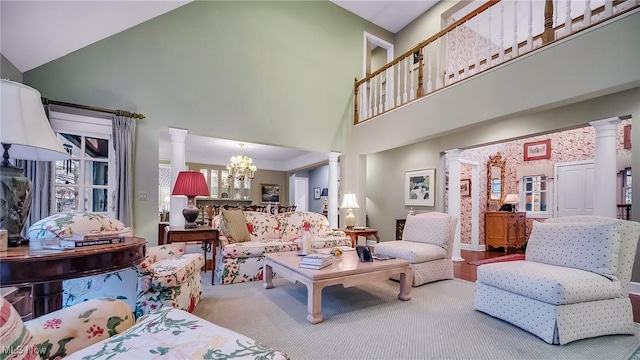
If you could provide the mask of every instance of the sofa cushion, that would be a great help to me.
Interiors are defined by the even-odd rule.
[[[614,279],[617,270],[620,247],[620,235],[615,229],[616,223],[550,223],[534,222],[532,231],[527,245],[526,256],[528,260],[554,265],[570,267],[590,271]]]
[[[29,333],[20,316],[10,303],[4,297],[0,296],[0,347],[3,357],[8,354],[7,359],[17,359],[21,358],[30,359],[40,359],[36,343],[31,333]],[[19,354],[23,354],[21,357]]]
[[[402,240],[436,245],[445,248],[447,244],[451,231],[451,216],[443,213],[424,213],[416,215],[408,215],[406,219],[405,226],[403,231]],[[455,232],[455,222],[453,225]]]
[[[317,237],[323,237],[330,229],[328,219],[323,215],[319,213],[300,211],[295,212],[281,213],[277,215],[280,231],[280,239],[284,241],[291,241],[300,237],[301,229],[304,223],[308,222],[311,227],[310,232]]]
[[[238,357],[247,358],[281,360],[288,359],[287,355],[261,344],[245,336],[202,319],[185,311],[167,307],[147,315],[138,320],[133,326],[124,332],[72,354],[68,359],[80,359],[84,358],[97,359],[143,359],[156,358],[179,359],[203,359],[234,358]]]
[[[242,210],[231,210],[221,209],[222,213],[221,225],[221,229],[230,243],[246,242],[251,240],[244,215]]]
[[[413,264],[426,262],[446,258],[446,250],[441,247],[436,245],[409,241],[386,241],[374,245],[374,254],[394,256],[400,259],[406,260]]]
[[[479,266],[477,272],[477,281],[503,290],[554,305],[579,303],[620,297],[624,297],[621,284],[618,280],[612,280],[594,273],[574,268],[552,265],[528,260],[485,264]]]
[[[278,238],[280,231],[278,225],[278,221],[275,215],[264,212],[250,211],[245,211],[244,215],[250,237],[250,241],[255,242],[266,241]]]
[[[271,241],[261,242],[251,242],[235,243],[227,245],[221,248],[220,253],[223,258],[239,258],[260,257],[265,253],[270,253],[292,251],[298,251],[299,249],[296,243],[288,241],[272,240]]]
[[[69,237],[75,233],[89,233],[93,231],[114,231],[123,232],[123,236],[133,236],[131,229],[126,227],[123,223],[118,220],[103,214],[87,212],[68,212],[55,214],[40,220],[33,224],[28,230],[27,235],[30,239],[43,239],[59,237]]]

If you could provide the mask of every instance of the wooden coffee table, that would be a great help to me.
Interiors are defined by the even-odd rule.
[[[301,257],[294,252],[289,252],[265,254],[264,275],[264,288],[268,289],[273,287],[273,271],[294,283],[299,282],[306,285],[308,292],[307,306],[308,310],[307,320],[313,324],[322,323],[321,306],[322,289],[326,286],[341,284],[345,287],[349,287],[378,280],[386,280],[393,275],[400,274],[400,290],[397,298],[407,301],[411,299],[411,291],[412,271],[408,261],[397,259],[360,263],[355,251],[349,251],[338,257],[334,257],[332,265],[319,270],[308,269],[298,267]]]

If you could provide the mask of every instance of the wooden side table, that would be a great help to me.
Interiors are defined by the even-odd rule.
[[[215,266],[216,246],[219,239],[219,231],[208,226],[202,226],[190,229],[186,229],[183,227],[173,227],[169,226],[165,228],[164,244],[167,244],[181,242],[202,242],[203,246],[205,265],[205,273],[207,269],[207,250],[209,246],[211,246],[212,252],[212,271],[215,272]],[[212,274],[212,286],[214,276]]]
[[[376,242],[379,243],[380,239],[378,234],[378,230],[369,228],[367,229],[345,229],[339,228],[334,230],[338,231],[342,231],[351,238],[351,248],[356,246],[358,237],[361,236],[365,237],[372,236],[376,237]]]

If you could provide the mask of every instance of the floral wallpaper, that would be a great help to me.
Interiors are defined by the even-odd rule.
[[[472,179],[472,181],[478,181],[481,194],[480,199],[480,220],[479,243],[484,245],[484,214],[487,210],[486,192],[487,184],[487,164],[489,157],[495,155],[500,152],[506,160],[505,183],[505,194],[518,192],[517,168],[524,166],[551,163],[559,163],[593,159],[595,155],[595,131],[592,126],[580,128],[544,135],[489,145],[462,151],[460,158],[467,160],[479,162],[479,179]],[[524,161],[524,144],[526,143],[551,139],[551,159]],[[471,245],[471,197],[462,197],[460,221],[461,225],[461,243]],[[632,123],[628,120],[622,120],[617,127],[617,155],[631,155],[631,149],[624,149],[624,126]],[[461,164],[460,179],[471,179],[471,169],[469,165]],[[529,236],[534,218],[527,218],[527,240]],[[448,172],[448,161],[446,165]]]

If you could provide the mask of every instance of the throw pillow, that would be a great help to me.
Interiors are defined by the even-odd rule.
[[[133,236],[132,230],[128,228],[120,221],[103,214],[87,212],[72,212],[58,213],[45,218],[33,224],[28,230],[27,235],[30,239],[44,239],[55,238],[56,236],[63,237],[69,237],[75,233],[89,233],[93,231],[119,231],[125,236]]]
[[[617,271],[620,248],[620,234],[616,230],[617,223],[558,223],[534,222],[532,231],[527,244],[526,255],[527,260],[549,264],[580,269],[593,272],[614,280]]]
[[[0,296],[0,335],[0,346],[2,350],[3,359],[7,358],[9,359],[16,358],[25,358],[40,359],[37,344],[32,335],[26,328],[20,316],[10,303],[4,297]]]
[[[231,210],[221,209],[222,213],[221,225],[221,229],[231,244],[232,243],[246,242],[250,241],[250,236],[242,210]]]

